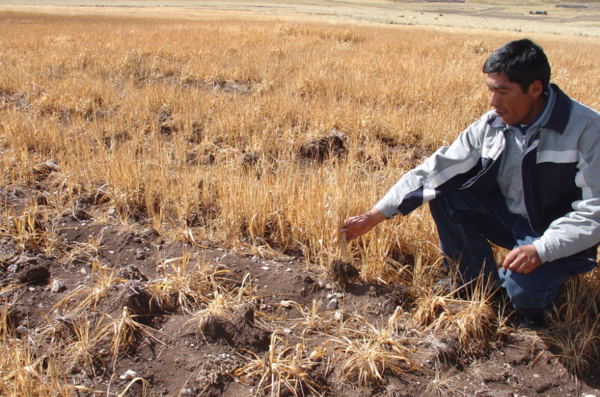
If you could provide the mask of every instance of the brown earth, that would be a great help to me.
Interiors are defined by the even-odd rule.
[[[64,252],[73,252],[95,238],[99,248],[94,259],[105,268],[114,269],[126,282],[118,283],[98,305],[91,316],[105,314],[117,317],[125,305],[138,316],[136,320],[150,327],[148,333],[135,335],[130,347],[121,352],[114,368],[101,363],[108,360],[107,347],[98,350],[98,363],[94,373],[75,367],[68,374],[70,382],[87,386],[104,393],[122,391],[131,379],[119,380],[129,369],[148,382],[150,395],[163,396],[192,395],[221,396],[248,396],[257,394],[256,384],[239,378],[234,372],[255,357],[265,358],[274,332],[291,346],[300,343],[312,348],[322,345],[328,338],[327,331],[302,334],[301,327],[296,327],[301,308],[308,311],[315,300],[322,318],[333,317],[336,308],[331,303],[334,296],[345,317],[364,317],[372,324],[385,324],[397,307],[409,307],[412,299],[407,289],[399,285],[390,286],[356,282],[354,270],[340,261],[330,273],[308,263],[300,256],[238,254],[220,249],[167,241],[146,225],[138,224],[125,228],[116,221],[100,223],[92,217],[96,206],[91,204],[76,214],[67,214],[48,223],[40,221],[38,227],[47,230],[53,227]],[[310,372],[312,378],[322,386],[324,394],[339,396],[418,396],[441,395],[490,396],[579,396],[583,394],[600,395],[600,386],[597,366],[577,380],[564,368],[553,347],[544,343],[543,332],[513,331],[483,352],[468,356],[460,353],[454,335],[430,335],[414,340],[413,350],[419,367],[397,376],[387,372],[382,375],[388,383],[384,386],[356,387],[341,380],[339,354],[328,352],[328,359],[317,362]],[[21,286],[3,293],[3,298],[12,303],[7,323],[18,335],[32,337],[51,321],[72,329],[75,320],[63,317],[51,308],[79,287],[90,285],[93,271],[90,257],[73,255],[69,261],[46,256],[38,250],[21,248],[6,236],[0,247],[3,266],[0,274],[2,285],[7,286],[18,280]],[[205,334],[197,332],[198,317],[155,305],[146,288],[149,282],[162,274],[159,264],[185,254],[191,257],[190,265],[200,263],[212,269],[225,271],[223,281],[233,289],[240,286],[246,276],[252,279],[252,300],[238,307],[230,317],[214,316],[206,318],[200,327]],[[20,189],[3,192],[4,204],[18,209],[32,193]],[[342,278],[347,287],[343,290],[327,283],[333,277]],[[141,395],[141,384],[133,384],[127,395]],[[502,298],[494,307],[510,309]],[[513,313],[511,325],[517,329],[518,319]],[[442,368],[445,378],[434,374]],[[77,305],[76,298],[68,304]]]

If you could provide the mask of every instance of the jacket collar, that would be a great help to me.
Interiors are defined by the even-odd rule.
[[[561,134],[563,133],[568,123],[570,116],[572,101],[556,84],[550,83],[549,89],[553,90],[556,95],[555,103],[549,118],[542,127],[543,128],[554,130]],[[500,128],[506,127],[506,125],[499,116],[494,115],[488,120],[488,124],[493,127]]]

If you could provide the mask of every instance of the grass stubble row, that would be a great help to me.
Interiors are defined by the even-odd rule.
[[[4,172],[0,183],[3,191],[32,189],[45,169],[52,171],[45,182],[45,206],[33,197],[25,208],[2,207],[0,231],[26,249],[38,249],[57,257],[66,256],[52,231],[35,232],[35,218],[46,222],[76,210],[83,197],[102,197],[103,204],[94,207],[94,218],[133,228],[142,221],[169,239],[220,246],[241,253],[302,253],[307,262],[324,268],[339,255],[332,233],[346,217],[367,211],[404,173],[441,145],[451,143],[458,133],[488,109],[481,64],[492,50],[518,35],[495,32],[446,31],[411,27],[377,27],[283,22],[257,23],[236,19],[188,21],[95,17],[39,16],[23,13],[3,13],[0,28],[0,165]],[[384,383],[384,369],[400,375],[414,370],[403,329],[414,329],[420,339],[439,331],[453,332],[460,339],[463,353],[491,346],[509,331],[504,314],[493,312],[483,290],[457,312],[446,307],[457,298],[436,293],[432,286],[440,255],[433,223],[425,207],[406,217],[386,222],[351,246],[350,254],[364,281],[406,284],[415,298],[414,306],[399,309],[387,324],[340,325],[331,334],[331,345],[343,362],[344,380],[355,384]],[[113,341],[113,359],[133,332],[151,333],[124,310],[121,318],[111,318],[99,325],[86,320],[86,312],[112,284],[124,282],[96,263],[96,281],[85,291],[87,307],[67,308],[81,316],[74,339],[47,338],[45,343],[13,336],[5,321],[11,303],[4,300],[0,350],[0,392],[7,395],[67,395],[86,386],[69,384],[64,374],[68,362],[93,368],[93,351],[106,337]],[[598,354],[597,325],[600,294],[595,272],[569,282],[546,337],[559,347],[565,367],[579,375]],[[574,98],[600,111],[598,55],[600,42],[591,39],[554,36],[534,37],[545,49],[553,66],[553,81]],[[171,300],[174,295],[160,291],[186,291],[168,305],[185,311],[200,324],[211,314],[224,314],[243,303],[245,283],[235,292],[218,285],[217,277],[197,268],[192,278],[185,266],[164,266],[167,277],[153,289],[156,297]],[[287,346],[283,333],[274,331],[269,355],[256,358],[239,373],[266,390],[273,387],[321,392],[306,373],[313,359],[327,354],[323,347],[308,353],[302,345]],[[308,333],[322,328],[328,320],[314,308],[298,308],[306,317],[298,324]]]

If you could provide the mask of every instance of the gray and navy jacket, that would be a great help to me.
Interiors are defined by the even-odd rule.
[[[596,247],[600,241],[600,114],[567,96],[555,84],[549,86],[557,96],[550,116],[528,142],[522,162],[522,180],[525,205],[531,228],[540,235],[533,243],[543,263],[576,255],[596,260]],[[490,111],[460,134],[450,146],[441,147],[422,164],[405,174],[374,207],[389,218],[399,214],[406,215],[421,205],[453,189],[467,189],[472,192],[484,195],[499,191],[497,180],[501,157],[506,146],[505,131],[507,127],[494,111]],[[571,269],[576,273],[584,269]]]

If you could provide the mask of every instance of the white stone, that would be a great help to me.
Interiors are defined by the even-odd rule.
[[[336,298],[334,298],[330,300],[327,306],[327,309],[330,310],[335,310],[337,308],[338,302]]]
[[[119,379],[124,380],[132,380],[137,377],[138,373],[132,370],[127,370],[126,372],[119,377]]]
[[[58,280],[54,280],[52,283],[51,290],[54,294],[55,293],[61,292],[64,286],[62,282]]]

